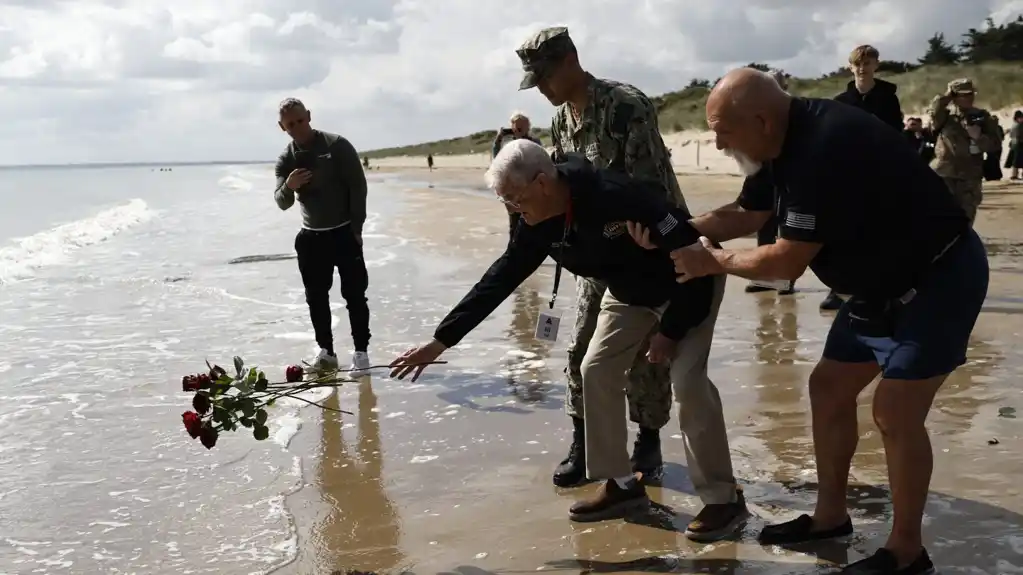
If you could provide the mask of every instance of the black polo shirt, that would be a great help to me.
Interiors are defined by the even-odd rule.
[[[865,111],[830,100],[794,98],[791,104],[787,135],[781,154],[756,175],[746,178],[738,202],[743,209],[760,211],[775,210],[779,218],[781,239],[823,244],[809,267],[826,285],[839,293],[862,296],[899,297],[917,284],[920,275],[951,241],[969,229],[969,220],[940,177],[906,144],[903,135]]]

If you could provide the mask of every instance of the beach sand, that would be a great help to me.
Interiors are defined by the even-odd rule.
[[[680,175],[740,175],[734,161],[715,148],[713,132],[704,130],[687,130],[679,132],[668,133],[663,136],[666,145],[670,151],[675,172]],[[444,155],[434,155],[435,168],[440,169],[472,169],[485,170],[490,161],[490,154],[488,149],[480,153],[448,156]],[[370,160],[371,170],[390,171],[428,168],[425,156],[395,156]],[[1017,106],[993,111],[1007,135],[1012,122],[1013,112],[1022,106]],[[926,111],[905,112],[905,117],[916,116],[926,118]]]
[[[821,350],[832,317],[816,308],[827,290],[810,274],[800,279],[796,295],[743,294],[743,281],[730,277],[710,360],[710,372],[723,397],[736,473],[744,488],[753,516],[737,540],[705,545],[688,542],[680,532],[700,506],[688,479],[676,420],[662,431],[666,473],[662,486],[649,489],[656,506],[650,513],[631,520],[577,525],[566,519],[571,502],[594,493],[594,485],[564,491],[553,487],[549,476],[568,448],[569,424],[563,412],[565,347],[570,331],[564,324],[557,345],[542,344],[531,337],[536,316],[550,290],[553,267],[546,264],[459,346],[444,355],[451,364],[431,367],[416,384],[388,379],[385,371],[339,392],[331,405],[356,412],[352,416],[324,412],[320,426],[315,415],[292,442],[293,451],[320,455],[307,459],[304,487],[288,497],[299,537],[298,559],[278,572],[306,575],[350,570],[427,574],[654,572],[752,574],[815,573],[819,567],[858,559],[880,545],[891,521],[881,440],[870,416],[869,393],[861,399],[861,436],[848,503],[858,531],[849,541],[793,551],[757,546],[754,535],[763,524],[812,510],[815,482],[806,380]],[[988,300],[972,339],[969,363],[948,379],[929,421],[935,449],[935,472],[925,525],[929,551],[943,573],[1023,573],[1023,491],[1017,479],[1023,471],[1023,419],[1008,418],[1011,408],[1022,409],[1023,348],[1016,343],[1023,329],[1022,230],[1023,188],[1001,183],[989,186],[977,226],[991,250],[992,277]],[[440,170],[404,169],[394,174],[407,181],[408,207],[387,226],[409,239],[400,263],[430,290],[373,297],[370,304],[408,321],[374,322],[374,362],[384,364],[408,346],[428,340],[437,321],[469,289],[508,241],[504,207],[480,190],[482,166],[436,158]],[[730,175],[684,175],[679,179],[692,211],[700,212],[733,200],[742,180]],[[574,297],[570,274],[564,281],[558,308],[570,319]],[[753,245],[752,239],[739,239],[734,245]],[[400,166],[380,159],[373,166]]]

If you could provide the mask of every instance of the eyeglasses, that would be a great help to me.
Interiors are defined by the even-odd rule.
[[[498,200],[504,204],[514,209],[518,209],[522,206],[520,203],[504,197],[499,194],[495,194]]]

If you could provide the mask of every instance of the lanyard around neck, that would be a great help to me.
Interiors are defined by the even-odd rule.
[[[565,214],[565,223],[562,238],[558,248],[558,257],[556,263],[552,293],[548,308],[553,309],[557,296],[563,267],[562,262],[564,255],[565,247],[567,243],[573,220],[572,203],[570,198]]]

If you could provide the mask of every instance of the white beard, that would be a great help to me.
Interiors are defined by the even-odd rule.
[[[741,152],[730,149],[725,149],[723,152],[726,156],[732,158],[736,163],[741,172],[746,176],[752,176],[756,174],[762,169],[763,165],[762,163],[753,160]]]

